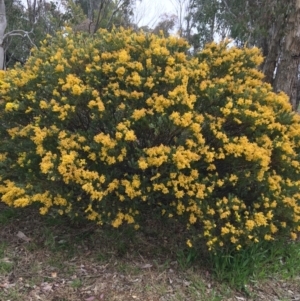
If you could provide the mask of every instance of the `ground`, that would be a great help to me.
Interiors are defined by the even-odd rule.
[[[284,279],[278,275],[272,275],[268,279],[258,280],[253,276],[242,291],[233,288],[226,282],[221,282],[216,279],[205,260],[198,259],[194,260],[185,253],[186,246],[177,241],[181,231],[176,225],[163,229],[159,224],[151,222],[143,231],[103,229],[92,224],[70,224],[69,219],[58,219],[40,216],[34,209],[13,210],[0,204],[0,301],[7,301],[111,301],[129,301],[133,300],[154,301],[197,301],[202,300],[209,301],[258,300],[275,301],[300,300],[300,275],[289,279]]]

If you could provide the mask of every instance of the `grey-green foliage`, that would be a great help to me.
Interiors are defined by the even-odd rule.
[[[164,14],[164,15],[161,16],[160,20],[156,25],[152,31],[155,34],[160,34],[161,31],[165,37],[167,37],[171,34],[170,33],[174,28],[176,21],[176,17],[177,16]]]
[[[75,0],[74,3],[78,5],[82,10],[87,18],[91,21],[93,25],[92,27],[94,32],[100,28],[104,28],[109,29],[113,27],[113,26],[118,27],[122,26],[124,27],[128,27],[133,24],[131,24],[131,19],[135,5],[136,0]]]
[[[223,22],[221,16],[222,13],[220,4],[218,0],[194,0],[190,9],[190,17],[193,21],[193,25],[196,29],[196,33],[190,37],[192,43],[195,48],[203,48],[205,44],[214,40],[215,33],[221,34],[222,22]]]
[[[128,28],[131,24],[131,18],[136,0],[68,0],[56,1],[52,0],[30,1],[26,4],[21,0],[5,0],[7,20],[7,26],[6,33],[13,33],[8,34],[4,42],[4,46],[6,55],[6,67],[10,68],[17,62],[22,64],[26,62],[31,50],[34,45],[39,46],[40,42],[46,38],[47,34],[53,35],[67,23],[71,25],[79,24],[84,21],[84,18],[90,18],[93,23],[93,32],[100,28],[109,28],[122,26]]]
[[[227,32],[227,25],[224,19],[224,11],[222,3],[218,0],[185,0],[185,25],[182,31],[182,36],[185,37],[194,48],[195,50],[204,48],[205,43],[212,42],[217,35],[223,37]]]
[[[223,38],[228,35],[235,40],[238,45],[243,45],[247,43],[251,45],[257,45],[261,47],[267,47],[265,40],[272,29],[279,16],[283,16],[287,14],[293,0],[254,0],[250,1],[246,0],[187,0],[191,8],[187,13],[186,18],[190,18],[195,29],[199,47],[202,48],[204,44],[213,40],[214,35]],[[191,40],[195,43],[195,38],[193,35]]]
[[[5,2],[6,7],[7,23],[6,32],[9,32],[21,29],[25,30],[28,28],[24,28],[24,23],[26,23],[24,11],[24,8],[20,0],[11,1],[7,0]],[[20,36],[16,36],[12,37],[5,38],[4,45],[6,52],[6,60],[9,64],[14,63],[17,61],[23,62],[27,57],[24,53],[24,50],[27,54],[28,50],[27,44],[23,42],[23,38]]]
[[[32,4],[28,7],[20,0],[5,0],[6,8],[7,26],[6,31],[7,35],[4,44],[6,55],[6,67],[11,67],[17,62],[24,63],[30,54],[30,51],[34,45],[38,46],[41,40],[45,38],[47,34],[53,34],[63,26],[68,17],[61,9],[61,4],[53,1],[28,1]]]

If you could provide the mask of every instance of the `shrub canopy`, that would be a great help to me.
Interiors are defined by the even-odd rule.
[[[213,250],[225,247],[239,248],[263,240],[271,240],[287,234],[295,239],[300,228],[299,160],[300,132],[299,116],[293,113],[285,95],[273,93],[270,86],[262,81],[263,76],[256,68],[263,61],[258,49],[228,47],[228,42],[208,44],[204,50],[193,56],[187,55],[188,45],[184,40],[174,37],[169,38],[124,30],[100,31],[92,37],[67,30],[43,42],[39,50],[35,51],[24,67],[18,66],[11,70],[1,73],[0,88],[1,104],[0,145],[0,194],[3,202],[10,206],[23,207],[36,203],[42,215],[50,210],[60,214],[81,215],[100,224],[108,223],[115,227],[127,223],[139,228],[139,213],[158,209],[163,217],[180,219],[189,228],[195,226],[201,238],[205,239],[208,249]]]

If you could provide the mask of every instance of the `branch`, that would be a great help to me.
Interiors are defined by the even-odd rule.
[[[34,46],[36,49],[37,47],[32,40],[29,35],[29,34],[33,32],[32,31],[28,32],[29,31],[19,30],[15,30],[11,31],[7,33],[3,36],[3,40],[8,37],[13,36],[17,36],[26,37],[28,39],[32,46]]]
[[[106,2],[106,1],[102,1],[99,7],[97,19],[94,30],[93,34],[94,32],[95,34],[98,29],[99,24],[100,20],[101,13],[104,5],[104,2]]]
[[[111,23],[113,17],[124,5],[125,7],[125,2],[119,6],[119,5],[121,2],[120,0],[117,4],[116,8],[115,9],[112,13],[108,21],[106,28],[108,28],[110,23]]]
[[[223,3],[224,3],[226,7],[228,12],[237,19],[238,19],[237,15],[234,14],[231,10],[228,5],[227,0],[224,0]]]

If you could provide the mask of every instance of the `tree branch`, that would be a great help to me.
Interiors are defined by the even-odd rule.
[[[234,14],[229,7],[227,3],[227,0],[223,0],[223,2],[225,5],[228,12],[237,19],[238,19],[237,15]]]
[[[3,36],[3,40],[8,37],[13,36],[17,36],[26,37],[32,45],[32,47],[33,45],[36,49],[37,47],[32,40],[29,35],[29,34],[33,32],[32,31],[28,32],[29,31],[19,30],[15,30],[11,31],[7,33]]]
[[[124,3],[119,6],[119,3],[120,5],[121,1],[119,1],[116,8],[112,13],[108,21],[106,28],[109,28],[109,24],[111,23],[113,17],[120,9],[121,7],[122,9],[122,5],[123,7],[125,3],[123,2]]]
[[[98,29],[99,24],[100,20],[100,17],[104,6],[104,2],[105,2],[107,1],[102,1],[99,8],[98,12],[97,19],[94,30],[93,34],[94,32],[95,34]]]

